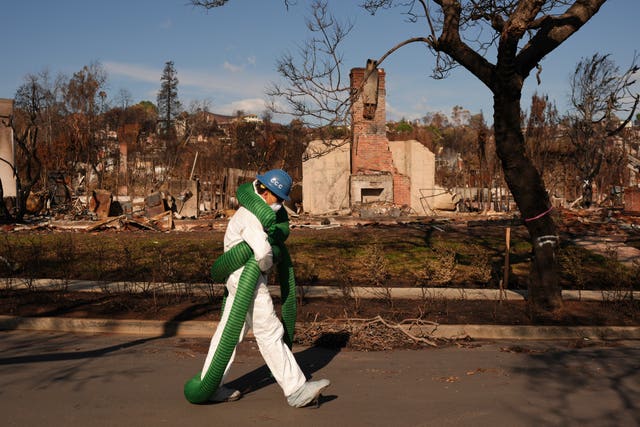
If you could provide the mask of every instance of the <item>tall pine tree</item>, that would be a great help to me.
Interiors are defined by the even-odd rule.
[[[178,98],[178,83],[179,83],[173,61],[167,61],[165,65],[161,78],[161,87],[157,96],[157,105],[159,113],[159,117],[161,124],[161,131],[166,134],[174,128],[174,123],[175,119],[181,110],[181,104]]]

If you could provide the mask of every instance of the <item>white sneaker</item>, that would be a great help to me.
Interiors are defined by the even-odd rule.
[[[293,407],[300,408],[306,406],[315,401],[317,403],[322,391],[330,385],[330,381],[326,379],[322,379],[317,381],[307,381],[295,392],[287,397],[288,404]]]
[[[210,398],[209,400],[213,402],[227,402],[236,401],[241,398],[242,394],[239,390],[234,389],[221,385],[216,391]]]

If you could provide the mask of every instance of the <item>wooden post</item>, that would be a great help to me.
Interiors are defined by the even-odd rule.
[[[506,244],[504,266],[503,279],[500,285],[500,291],[501,299],[504,294],[505,289],[508,288],[509,279],[510,257],[510,231],[512,230],[508,226],[505,231],[505,238]]]

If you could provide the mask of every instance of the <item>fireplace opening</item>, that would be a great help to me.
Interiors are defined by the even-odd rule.
[[[384,190],[383,188],[361,188],[361,203],[367,203],[376,202],[381,200],[381,196]]]

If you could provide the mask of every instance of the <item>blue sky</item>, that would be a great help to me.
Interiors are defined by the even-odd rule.
[[[101,62],[108,74],[107,94],[112,101],[123,88],[130,93],[134,102],[145,100],[155,102],[165,61],[174,61],[179,81],[179,96],[185,107],[193,100],[209,102],[211,111],[229,115],[238,110],[260,114],[264,109],[264,91],[270,82],[278,81],[275,62],[286,52],[293,52],[309,35],[305,23],[310,1],[300,0],[287,11],[282,0],[231,0],[226,6],[208,11],[187,5],[187,0],[33,0],[4,2],[0,36],[2,43],[2,64],[0,68],[0,98],[12,98],[26,75],[47,69],[52,74],[64,73],[69,76],[91,62]],[[404,48],[386,60],[382,66],[387,72],[387,116],[391,120],[420,118],[429,112],[450,113],[453,106],[459,105],[475,113],[482,111],[490,123],[492,112],[491,93],[464,69],[457,69],[447,80],[433,80],[430,75],[434,59],[423,46],[415,45]],[[609,0],[588,24],[542,61],[542,84],[538,86],[533,75],[528,78],[523,96],[523,108],[527,109],[533,92],[549,95],[562,111],[567,105],[568,78],[580,59],[598,52],[610,53],[621,69],[627,67],[639,46],[638,19],[640,15],[640,0]],[[422,26],[407,23],[399,9],[387,10],[373,17],[358,7],[360,1],[330,0],[329,4],[336,17],[350,20],[356,25],[343,49],[347,69],[364,66],[367,58],[377,58],[402,39],[424,35]]]

